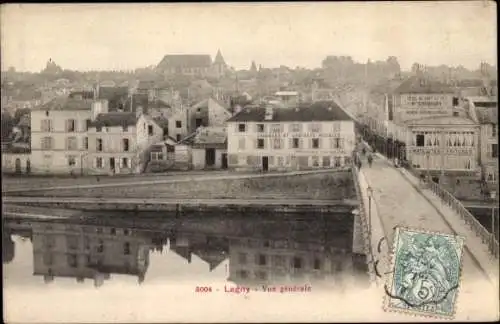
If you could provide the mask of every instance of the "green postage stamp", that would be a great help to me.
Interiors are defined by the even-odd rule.
[[[388,284],[386,288],[386,296],[384,304],[385,310],[412,313],[417,315],[453,318],[455,313],[455,306],[461,277],[462,265],[462,254],[464,243],[464,238],[457,236],[412,229],[397,227],[395,231],[391,272]]]

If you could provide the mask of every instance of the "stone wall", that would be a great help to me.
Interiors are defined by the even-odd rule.
[[[148,185],[137,185],[125,187],[112,187],[76,189],[53,190],[41,192],[36,192],[35,196],[70,197],[109,197],[124,198],[128,197],[135,198],[172,198],[176,197],[183,198],[233,198],[248,199],[252,198],[285,199],[295,198],[300,199],[356,199],[356,194],[350,171],[341,171],[337,172],[307,175],[297,175],[243,179],[206,180]],[[18,194],[29,196],[35,194],[30,192]]]

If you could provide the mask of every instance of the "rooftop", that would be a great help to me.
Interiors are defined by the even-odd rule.
[[[451,125],[449,126],[458,125],[474,125],[474,121],[469,118],[457,116],[441,116],[437,117],[426,117],[418,119],[410,120],[407,121],[406,124],[411,125]]]
[[[68,97],[58,97],[46,103],[36,107],[32,110],[43,110],[60,111],[75,110],[73,111],[82,110],[90,110],[92,105],[93,100],[89,99],[75,99]]]
[[[447,85],[439,81],[413,76],[408,79],[402,82],[394,91],[395,93],[408,94],[435,94],[454,93],[454,91]]]
[[[94,127],[104,127],[127,126],[131,126],[136,125],[138,118],[134,112],[109,112],[107,113],[103,113],[98,115],[95,120],[91,122],[89,126]]]
[[[128,97],[129,90],[128,87],[112,87],[100,86],[98,89],[98,99],[106,99],[109,101],[116,100],[120,98]]]
[[[497,124],[498,126],[498,109],[476,107],[476,115],[480,124]]]
[[[165,55],[157,67],[160,69],[163,68],[188,67],[210,67],[212,63],[210,55],[206,55],[183,54],[179,55]]]
[[[352,121],[349,115],[334,102],[332,101],[322,101],[311,104],[302,103],[296,108],[273,108],[273,120],[265,120],[266,111],[266,107],[248,107],[243,109],[237,114],[231,117],[227,122],[300,122],[323,121]]]

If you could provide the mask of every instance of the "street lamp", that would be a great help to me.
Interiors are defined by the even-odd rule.
[[[492,251],[494,250],[495,240],[495,221],[494,223],[495,215],[495,205],[492,206],[491,223],[491,243],[490,241]],[[490,193],[490,196],[493,201],[495,200],[496,196],[496,191],[492,190]]]
[[[427,166],[427,182],[429,182],[430,176],[430,169],[429,171],[430,165],[429,166],[430,156],[430,152],[428,151],[426,151],[425,156],[426,154]]]

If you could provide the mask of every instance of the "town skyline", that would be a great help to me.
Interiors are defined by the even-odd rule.
[[[481,61],[496,66],[496,20],[494,3],[446,2],[411,4],[407,3],[389,4],[334,3],[257,4],[93,5],[3,5],[2,10],[2,71],[14,66],[17,71],[41,72],[49,58],[65,69],[83,71],[126,71],[158,64],[165,54],[207,54],[214,58],[219,48],[227,63],[236,69],[249,69],[252,61],[264,67],[276,67],[282,65],[291,67],[318,68],[326,55],[351,56],[355,62],[384,61],[390,56],[397,57],[402,70],[410,70],[414,62],[430,66],[447,65],[477,70]]]

